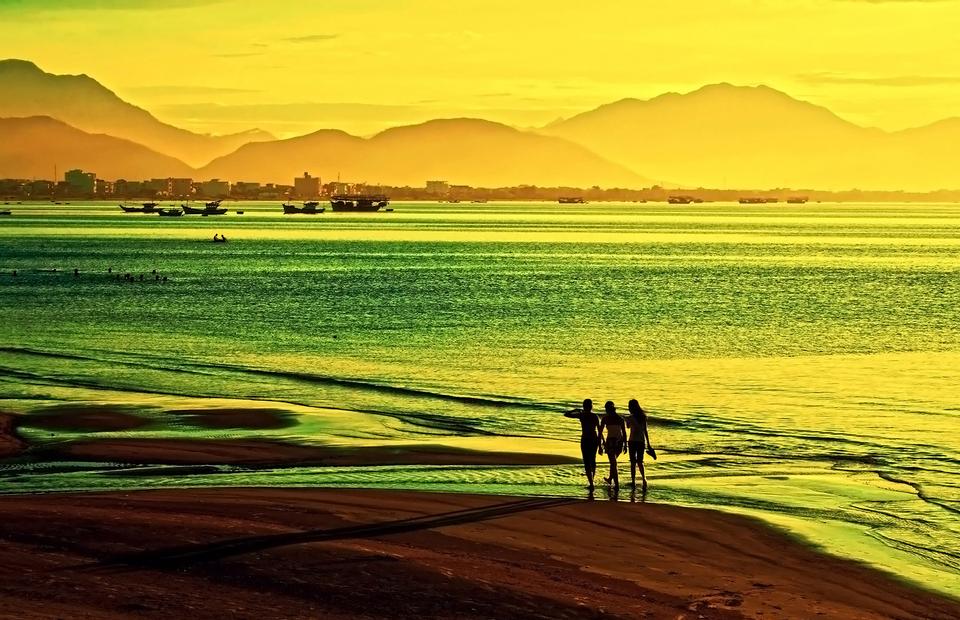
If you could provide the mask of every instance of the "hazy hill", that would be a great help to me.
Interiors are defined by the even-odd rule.
[[[717,83],[686,94],[668,93],[649,100],[625,99],[547,126],[542,132],[582,144],[600,155],[654,177],[694,186],[733,187],[809,187],[837,189],[854,187],[920,189],[960,186],[960,178],[943,159],[960,134],[960,120],[894,134],[844,121],[825,108],[804,102],[767,87],[741,87]]]
[[[31,62],[11,59],[0,61],[0,117],[50,116],[82,130],[95,133],[103,133],[129,139],[197,166],[202,165],[249,142],[274,139],[271,135],[258,130],[223,136],[201,135],[163,123],[146,111],[124,101],[95,80],[85,75],[55,75],[44,72]]]
[[[11,178],[30,178],[53,179],[54,166],[58,167],[60,181],[65,170],[76,168],[96,172],[99,177],[113,180],[121,178],[136,180],[170,176],[189,177],[193,171],[181,161],[156,152],[136,143],[110,136],[90,134],[48,117],[0,118],[0,176]]]
[[[494,122],[472,119],[446,119],[390,129],[367,139],[332,130],[325,130],[291,139],[245,145],[233,153],[215,160],[199,172],[200,177],[215,177],[253,181],[291,181],[307,170],[327,181],[338,174],[345,179],[388,184],[422,186],[426,179],[445,179],[451,182],[479,186],[505,186],[518,184],[600,186],[644,186],[648,180],[619,165],[613,164],[582,147],[561,139],[524,132]]]

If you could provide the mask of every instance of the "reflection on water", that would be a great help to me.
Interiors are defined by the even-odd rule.
[[[933,587],[960,595],[960,436],[956,385],[960,385],[960,209],[954,205],[696,205],[688,209],[662,205],[397,205],[393,214],[285,219],[274,205],[243,204],[245,215],[171,221],[119,214],[113,205],[25,206],[0,224],[0,391],[8,411],[31,412],[64,402],[133,404],[146,426],[96,433],[105,437],[266,437],[325,444],[444,444],[483,450],[578,454],[577,429],[557,412],[587,396],[622,403],[635,396],[651,411],[652,439],[662,457],[648,469],[652,488],[646,500],[717,507],[758,516],[838,553],[872,562]],[[36,463],[26,457],[1,469],[7,491],[231,484],[357,486],[587,496],[578,466],[520,467],[156,468],[131,477],[117,464]],[[279,408],[295,415],[296,424],[264,428],[212,428],[164,411],[209,407]],[[29,427],[24,432],[34,442],[60,441],[92,433]],[[168,283],[117,281],[107,270],[168,275]],[[212,232],[226,233],[230,244],[211,244]],[[619,502],[642,501],[623,487]],[[610,499],[602,487],[594,500]]]

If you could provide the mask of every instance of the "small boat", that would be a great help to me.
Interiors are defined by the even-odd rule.
[[[739,199],[739,204],[763,204],[767,202],[767,198],[757,197],[744,197]]]
[[[808,202],[808,197],[804,196],[795,196],[793,197],[788,197],[786,200],[787,203],[792,204],[804,204]]]
[[[692,196],[686,195],[673,195],[668,197],[667,202],[670,204],[689,204],[695,202],[696,199]]]
[[[12,211],[8,209],[3,209],[5,210],[0,210],[0,216],[8,216],[12,215]]]
[[[285,214],[319,214],[325,211],[325,207],[319,207],[319,202],[314,201],[304,202],[302,208],[289,203],[285,203],[282,205]]]
[[[187,214],[212,215],[224,215],[228,210],[224,207],[220,207],[217,205],[211,206],[209,204],[203,208],[193,207],[186,204],[181,204],[181,209]]]
[[[568,196],[564,197],[558,197],[558,204],[585,204],[586,202],[584,198],[579,196],[573,197]]]
[[[158,215],[162,217],[179,217],[183,216],[184,212],[182,209],[176,208],[162,208],[157,210]]]
[[[244,213],[244,211],[242,210],[237,210],[236,213],[238,215],[243,215]]]
[[[470,201],[475,204],[484,204],[488,202],[487,199],[478,199]]]
[[[387,207],[389,203],[389,198],[384,195],[348,194],[331,196],[330,203],[333,211],[362,212],[375,212]]]

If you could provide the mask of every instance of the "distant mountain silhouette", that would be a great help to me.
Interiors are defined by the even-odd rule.
[[[822,107],[798,100],[766,86],[745,87],[716,83],[686,94],[667,93],[649,100],[625,99],[552,124],[540,130],[543,134],[562,137],[583,145],[602,156],[653,177],[693,186],[750,188],[785,187],[833,189],[864,187],[880,189],[934,189],[960,186],[951,153],[960,135],[960,120],[946,121],[922,128],[898,132],[886,132],[849,123]]]
[[[290,180],[308,170],[327,179],[339,173],[342,178],[383,184],[422,186],[425,180],[434,178],[476,186],[507,186],[520,184],[636,187],[648,184],[649,180],[619,165],[613,164],[582,147],[561,139],[521,131],[498,123],[474,119],[446,119],[389,129],[368,139],[356,137],[337,130],[324,130],[292,139],[248,144],[200,169],[200,176],[252,181]]]
[[[90,134],[48,117],[31,117],[27,118],[0,118],[0,176],[12,178],[27,178],[53,179],[54,166],[58,166],[61,181],[63,172],[72,168],[80,168],[97,173],[98,177],[113,180],[123,178],[131,180],[169,177],[190,177],[194,171],[183,162],[151,150],[141,145],[111,136]]]
[[[258,130],[223,136],[201,135],[163,123],[146,111],[124,101],[95,80],[85,75],[54,75],[45,72],[29,61],[11,59],[0,61],[0,117],[50,116],[84,131],[107,134],[132,140],[160,152],[168,154],[196,166],[202,165],[249,142],[275,139],[269,133]]]

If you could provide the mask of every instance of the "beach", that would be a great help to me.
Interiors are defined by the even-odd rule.
[[[275,203],[235,202],[223,218],[156,218],[120,212],[114,203],[78,202],[70,205],[22,205],[0,230],[0,496],[101,494],[229,492],[233,489],[329,489],[587,500],[576,422],[561,415],[587,397],[624,407],[634,397],[649,411],[650,437],[660,458],[646,467],[651,486],[644,505],[701,508],[758,520],[809,547],[877,569],[940,597],[960,597],[960,535],[955,385],[960,384],[960,211],[955,204],[700,205],[495,203],[457,206],[395,202],[395,212],[292,219]],[[227,235],[230,244],[210,244],[214,232]],[[621,481],[630,475],[621,459]]]
[[[751,519],[707,510],[641,503],[362,490],[281,489],[240,488],[17,496],[0,498],[0,617],[13,618],[337,618],[876,618],[956,618],[960,603],[915,589],[853,562],[822,555]]]

